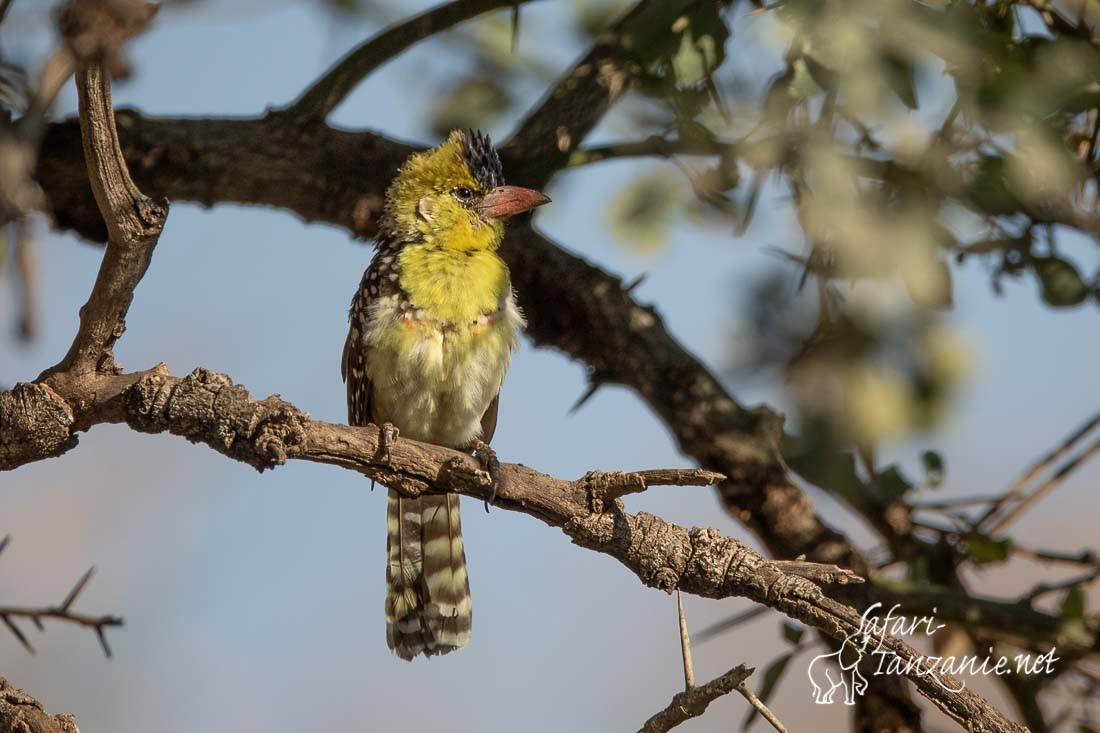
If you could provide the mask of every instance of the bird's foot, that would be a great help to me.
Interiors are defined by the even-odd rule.
[[[488,514],[490,504],[494,502],[503,479],[499,460],[496,454],[485,441],[478,439],[472,445],[473,453],[481,465],[482,469],[489,474],[491,482],[491,495],[485,502],[485,509]]]
[[[379,426],[379,448],[383,455],[387,465],[392,465],[393,448],[400,433],[399,429],[393,424],[388,421]]]

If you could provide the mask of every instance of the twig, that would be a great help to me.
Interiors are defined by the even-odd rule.
[[[679,628],[682,656],[685,685],[685,690],[689,691],[695,687],[694,674],[691,652],[691,645],[681,592],[678,588],[676,593],[679,622]]]
[[[14,272],[17,285],[18,300],[17,323],[17,336],[23,343],[29,343],[35,339],[38,329],[36,286],[37,278],[30,221],[25,218],[15,223],[15,237],[13,250]]]
[[[1077,443],[1100,424],[1100,413],[1097,413],[1072,433],[1058,446],[1034,462],[1001,497],[994,502],[977,520],[975,526],[981,528],[985,525],[1009,502],[1017,498],[1032,481],[1038,475],[1047,467],[1051,465],[1072,448]]]
[[[654,135],[642,140],[611,143],[578,149],[570,157],[568,166],[572,168],[615,159],[641,157],[655,157],[668,158],[678,154],[691,155],[712,155],[721,154],[725,145],[716,141],[690,139],[686,140],[672,139],[658,135]]]
[[[787,574],[805,578],[818,583],[843,585],[864,583],[865,579],[844,568],[834,565],[810,562],[802,560],[774,560],[773,562]]]
[[[735,688],[757,711],[760,715],[772,725],[774,729],[780,733],[788,733],[787,729],[778,719],[770,709],[753,693],[749,690],[744,681],[741,681]]]
[[[28,106],[27,111],[19,121],[19,136],[37,151],[46,122],[47,114],[57,95],[74,72],[76,61],[70,49],[65,46],[59,46],[50,55],[44,63],[39,74],[38,82]]]
[[[703,469],[658,469],[633,472],[615,471],[611,472],[597,471],[589,471],[580,480],[585,483],[590,496],[594,511],[602,511],[605,502],[609,502],[630,494],[643,492],[651,486],[712,486],[726,478],[721,474]]]
[[[1018,555],[1035,561],[1100,567],[1100,557],[1092,549],[1086,549],[1076,553],[1057,552],[1050,550],[1034,549],[1023,547],[1013,546],[1012,551]]]
[[[1004,514],[993,522],[988,531],[992,534],[1002,531],[1022,514],[1060,485],[1067,476],[1096,454],[1100,454],[1100,440],[1099,438],[1078,455],[1061,466],[1057,471],[1030,494],[1023,498]]]
[[[369,74],[419,41],[460,23],[496,9],[518,6],[532,0],[452,0],[387,28],[352,50],[338,61],[281,113],[296,121],[323,121],[351,92]]]
[[[87,584],[94,572],[94,568],[90,568],[76,583],[59,605],[38,608],[28,607],[0,606],[0,620],[29,653],[34,654],[35,650],[27,637],[15,622],[16,618],[28,620],[40,631],[45,630],[42,623],[43,619],[54,619],[83,626],[94,630],[106,656],[111,658],[112,654],[105,637],[105,629],[111,627],[120,627],[124,625],[123,618],[111,615],[89,615],[73,611],[72,606]],[[0,552],[5,548],[10,540],[10,535],[0,542]]]
[[[1001,495],[986,495],[982,496],[973,496],[918,503],[912,503],[912,509],[916,511],[940,511],[956,509],[963,507],[993,502],[999,499]]]
[[[702,686],[678,693],[673,698],[668,707],[649,718],[638,733],[664,733],[688,720],[703,715],[710,703],[736,689],[752,674],[753,670],[742,664]]]
[[[1055,592],[1089,584],[1100,577],[1100,567],[1083,574],[1069,578],[1065,580],[1053,583],[1048,583],[1044,582],[1040,583],[1022,597],[1022,601],[1030,603],[1044,595]]]

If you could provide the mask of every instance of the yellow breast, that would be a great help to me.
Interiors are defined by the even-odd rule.
[[[474,322],[481,316],[499,309],[510,289],[508,267],[495,252],[483,249],[466,250],[423,244],[405,247],[400,256],[401,272],[400,284],[414,306],[422,310],[433,320],[460,325]]]

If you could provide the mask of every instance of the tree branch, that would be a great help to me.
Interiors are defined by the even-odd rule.
[[[45,712],[44,705],[24,691],[14,687],[4,678],[0,676],[0,730],[33,733],[79,733],[74,717],[68,714],[52,716]]]
[[[538,346],[555,348],[586,364],[595,380],[632,387],[669,427],[682,450],[706,468],[730,477],[719,489],[728,510],[763,538],[774,555],[840,564],[866,575],[867,564],[844,538],[816,517],[811,502],[787,474],[775,448],[781,419],[768,408],[749,409],[737,402],[713,375],[669,334],[654,308],[639,303],[620,279],[560,247],[529,228],[513,224],[503,250],[529,323],[527,333]],[[136,181],[145,189],[180,200],[209,204],[220,202],[270,206],[291,210],[307,221],[332,223],[360,237],[374,236],[390,174],[415,148],[369,132],[348,132],[321,126],[312,128],[305,142],[288,128],[263,119],[153,119],[122,109],[118,114],[120,141]],[[50,126],[45,144],[51,153],[40,161],[39,176],[48,194],[57,225],[101,242],[106,232],[74,159],[78,149],[76,128],[71,121]]]
[[[664,733],[686,721],[703,715],[711,702],[733,691],[755,671],[741,664],[715,679],[701,686],[686,690],[675,695],[668,707],[649,718],[638,733]]]
[[[514,7],[532,0],[452,0],[387,28],[346,54],[309,87],[299,98],[280,113],[295,122],[321,122],[373,71],[421,40],[490,11],[505,7]]]
[[[111,651],[105,636],[105,629],[109,627],[120,627],[124,625],[123,618],[111,615],[91,615],[73,611],[72,606],[94,573],[94,568],[90,568],[78,581],[59,605],[44,607],[28,607],[0,606],[0,620],[24,647],[29,652],[33,654],[35,650],[21,630],[15,623],[15,619],[29,620],[40,632],[44,628],[42,623],[43,619],[54,619],[93,629],[107,658],[111,656]],[[0,551],[7,543],[8,537],[0,544]]]
[[[845,537],[820,521],[809,499],[788,474],[776,449],[782,419],[766,407],[751,409],[739,404],[710,372],[669,334],[654,308],[640,304],[618,278],[561,248],[527,227],[513,225],[502,249],[529,323],[528,334],[538,346],[551,346],[586,364],[595,385],[615,382],[634,388],[669,428],[681,449],[705,468],[728,476],[718,491],[728,511],[761,537],[774,557],[807,556],[809,560],[851,568],[857,575],[867,576],[870,566]],[[287,208],[306,220],[334,223],[361,237],[374,236],[390,174],[415,148],[372,133],[339,131],[318,123],[305,132],[272,119],[150,119],[130,110],[118,112],[120,141],[133,175],[142,187],[176,199],[202,203],[229,202]],[[58,224],[94,239],[104,238],[103,224],[73,159],[79,153],[72,122],[50,126],[38,172]],[[891,697],[906,724],[914,725],[918,714],[899,687]],[[55,424],[27,425],[42,431],[40,439],[62,451],[70,434],[50,432]],[[12,396],[40,397],[42,386],[21,386]],[[853,604],[868,605],[866,595],[846,595]],[[33,415],[9,411],[20,419],[33,423]],[[894,684],[895,679],[877,678],[875,684]],[[5,449],[16,453],[23,449],[18,443]]]
[[[94,61],[77,72],[82,140],[88,175],[96,202],[108,230],[108,243],[94,287],[88,301],[81,310],[78,330],[70,349],[61,362],[43,375],[70,371],[115,370],[112,347],[125,328],[125,319],[136,285],[144,275],[167,216],[168,201],[154,202],[143,194],[130,177],[119,143],[111,100],[109,77],[103,65]]]
[[[486,500],[494,494],[493,482],[469,454],[398,438],[389,458],[381,451],[377,426],[352,427],[311,420],[297,408],[274,396],[257,401],[227,377],[200,368],[185,378],[170,377],[163,365],[145,372],[121,375],[93,372],[64,382],[52,413],[71,411],[78,430],[102,422],[125,422],[138,431],[179,435],[264,471],[290,459],[307,460],[355,470],[410,498],[429,493],[452,492]],[[609,555],[631,570],[646,585],[670,592],[677,589],[707,598],[744,597],[775,609],[836,639],[844,639],[859,630],[862,620],[858,611],[824,596],[816,584],[786,572],[782,563],[770,561],[739,541],[711,529],[678,527],[648,513],[628,514],[618,498],[597,509],[590,475],[575,481],[557,479],[516,463],[501,465],[503,480],[494,500],[497,508],[526,513],[562,530],[575,544]],[[947,693],[944,688],[959,689],[957,681],[930,668],[911,647],[898,639],[886,638],[882,645],[905,661],[909,678],[932,702],[961,723],[975,729],[1021,731],[973,692]],[[694,484],[717,477],[697,470],[669,471],[659,473],[661,480]],[[852,573],[832,567],[824,576],[853,581]],[[656,474],[644,474],[633,481],[652,481]],[[12,439],[0,428],[0,445]]]
[[[648,8],[664,0],[641,0],[598,37],[589,50],[555,84],[540,103],[531,110],[500,150],[506,170],[519,175],[526,185],[541,187],[557,172],[567,166],[571,154],[598,123],[610,108],[627,91],[632,77],[626,67],[622,37]]]

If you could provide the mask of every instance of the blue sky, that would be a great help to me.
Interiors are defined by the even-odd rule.
[[[348,471],[296,463],[263,475],[180,439],[102,426],[83,436],[78,450],[0,477],[0,532],[15,536],[0,562],[0,600],[25,604],[58,600],[91,562],[100,570],[81,600],[83,610],[123,614],[128,626],[110,635],[116,658],[104,660],[91,634],[55,624],[32,636],[40,652],[31,658],[10,638],[0,635],[0,674],[44,698],[53,711],[74,712],[83,730],[131,730],[383,728],[483,730],[631,729],[665,704],[681,683],[674,599],[644,587],[613,560],[574,548],[563,535],[527,517],[465,503],[464,523],[475,608],[472,646],[444,659],[404,664],[385,649],[383,620],[384,492]],[[276,392],[319,419],[343,422],[345,405],[338,367],[347,307],[371,251],[331,226],[305,225],[284,211],[177,203],[133,306],[117,358],[133,370],[165,361],[175,375],[202,366],[226,373],[261,397]],[[977,345],[978,367],[943,430],[888,451],[911,466],[922,447],[937,447],[948,459],[947,496],[1002,491],[1025,464],[1097,410],[1098,308],[1055,313],[1038,306],[1033,282],[1010,283],[1003,299],[991,295],[985,270],[974,262],[957,274],[955,321]],[[131,49],[137,76],[115,90],[115,101],[157,115],[251,115],[291,99],[335,57],[370,32],[370,26],[338,27],[307,3],[285,2],[232,10],[167,11]],[[664,249],[645,255],[615,239],[603,223],[612,192],[654,163],[589,166],[556,179],[535,223],[571,250],[628,279],[649,273],[636,295],[657,305],[672,332],[711,368],[721,371],[736,361],[740,312],[752,279],[776,262],[762,247],[787,242],[782,201],[763,202],[760,218],[743,238],[681,222]],[[690,465],[644,405],[624,388],[603,389],[575,416],[566,412],[585,388],[582,366],[524,344],[506,381],[495,448],[502,458],[567,478],[592,470]],[[335,122],[431,144],[424,112],[463,60],[460,50],[431,40],[372,76],[337,112]],[[32,348],[0,348],[0,380],[30,379],[64,354],[98,265],[100,250],[39,226],[43,336]],[[1097,467],[1088,467],[1019,525],[1039,545],[1072,551],[1093,538]],[[782,648],[775,615],[696,649],[697,678],[707,679],[742,661],[761,670]],[[703,488],[663,488],[627,502],[681,524],[711,526],[754,543]],[[555,3],[537,3],[524,10],[524,37],[554,69],[566,69],[577,53]],[[790,727],[841,728],[847,711],[813,706],[799,663],[774,706]],[[728,385],[742,402],[785,405],[781,384],[741,374]],[[724,699],[686,731],[725,730],[746,711],[742,699]],[[747,607],[744,601],[687,600],[693,629]],[[1034,569],[980,578],[991,591],[1019,592],[1037,577]],[[811,496],[831,522],[868,537],[840,507],[811,487]],[[76,95],[67,89],[57,112],[72,113]],[[10,288],[0,292],[0,315],[10,314]],[[737,32],[751,39],[752,21],[740,21]],[[534,102],[542,91],[534,85],[519,92]],[[612,119],[596,135],[615,137]],[[5,41],[35,47],[35,36]]]

